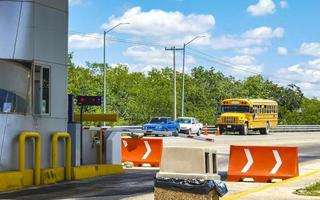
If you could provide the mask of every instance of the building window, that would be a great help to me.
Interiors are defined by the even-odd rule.
[[[34,88],[33,92],[34,98],[34,107],[33,105],[34,110],[34,114],[39,115],[46,115],[50,114],[50,85],[51,87],[50,81],[51,83],[50,76],[50,68],[46,66],[36,65],[35,64],[34,71]]]
[[[8,61],[0,60],[0,113],[12,113],[25,114],[28,112],[29,88],[30,85],[31,69],[19,63]]]

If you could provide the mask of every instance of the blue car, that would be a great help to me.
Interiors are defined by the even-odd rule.
[[[143,130],[150,131],[168,131],[178,133],[179,131],[179,124],[174,121],[172,117],[154,117],[156,118],[152,118],[149,123],[143,125]]]

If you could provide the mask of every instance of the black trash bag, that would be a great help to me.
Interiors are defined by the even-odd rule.
[[[218,187],[221,187],[221,189],[219,188],[219,193],[217,190],[218,196],[222,195],[223,196],[226,192],[224,191],[227,191],[226,186],[221,184],[220,182],[216,183],[215,182],[211,180],[195,179],[187,179],[167,178],[155,178],[155,182],[154,183],[155,187],[176,191],[182,192],[186,192],[196,194],[207,194],[211,191],[217,188],[216,184],[220,185]]]
[[[214,180],[213,182],[215,186],[215,189],[219,197],[222,197],[229,192],[228,191],[226,184],[220,180]]]

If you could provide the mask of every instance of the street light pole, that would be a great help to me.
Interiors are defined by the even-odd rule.
[[[185,97],[184,92],[185,76],[185,49],[186,45],[184,42],[183,47],[183,61],[182,76],[182,90],[181,105],[181,116],[184,117],[184,95]]]
[[[183,60],[182,77],[182,89],[181,96],[182,94],[181,101],[181,115],[183,118],[184,114],[184,98],[185,94],[184,96],[185,84],[185,58],[186,46],[195,40],[200,38],[207,37],[205,36],[197,36],[195,37],[191,40],[188,42],[183,44]]]
[[[105,115],[106,111],[106,58],[105,60],[106,56],[106,31],[104,31],[104,43],[103,58],[103,112]]]
[[[108,33],[117,27],[121,25],[131,24],[129,23],[118,23],[118,24],[112,27],[106,31],[104,31],[104,36],[103,59],[103,112],[105,115],[106,111],[106,34]],[[104,124],[105,126],[105,123]]]
[[[176,51],[176,47],[174,47],[173,50],[173,68],[174,84],[173,82],[174,86],[174,92],[173,90],[174,98],[174,121],[176,120],[177,116],[177,107],[176,109],[177,105],[176,100],[177,100],[176,95],[176,66],[175,59]]]

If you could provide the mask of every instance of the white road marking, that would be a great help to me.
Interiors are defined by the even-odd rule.
[[[123,140],[123,143],[124,147],[127,147],[128,145],[127,141],[125,140]]]
[[[275,166],[273,168],[270,173],[273,174],[277,173],[277,172],[281,166],[282,165],[282,161],[280,156],[277,150],[273,150],[273,154],[275,158],[276,162]]]
[[[244,149],[246,157],[247,157],[247,161],[248,161],[244,167],[241,171],[242,173],[246,173],[250,168],[253,163],[253,160],[249,149]]]
[[[151,153],[151,149],[149,144],[148,141],[144,141],[144,143],[146,147],[147,150],[143,156],[142,159],[146,159],[149,155]]]

